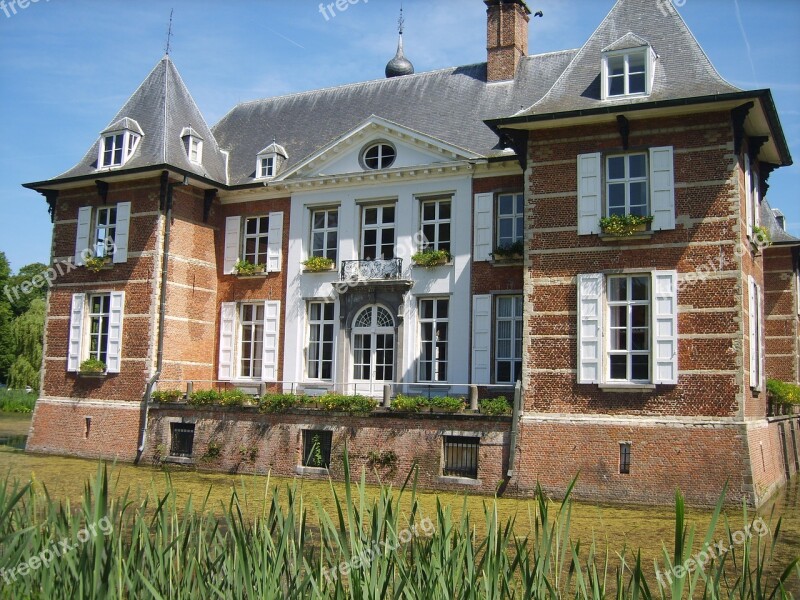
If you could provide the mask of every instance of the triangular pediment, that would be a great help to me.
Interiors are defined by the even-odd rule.
[[[377,116],[372,116],[357,127],[336,139],[301,162],[298,166],[279,177],[281,180],[343,175],[370,172],[380,172],[429,166],[479,158],[476,154]],[[377,143],[385,143],[394,149],[395,157],[389,166],[383,169],[370,168],[365,165],[364,152]]]

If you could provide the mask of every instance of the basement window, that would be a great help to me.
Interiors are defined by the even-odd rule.
[[[453,436],[445,436],[443,439],[443,451],[444,455],[443,476],[460,477],[472,479],[477,479],[478,473],[478,459],[479,437]]]
[[[631,442],[621,442],[619,445],[619,474],[630,474],[631,458]]]
[[[170,423],[171,437],[170,456],[177,457],[190,458],[192,454],[193,448],[195,429],[195,424],[187,423]]]
[[[332,431],[322,430],[303,430],[303,455],[302,466],[306,467],[321,468],[327,469],[330,463],[332,442]]]

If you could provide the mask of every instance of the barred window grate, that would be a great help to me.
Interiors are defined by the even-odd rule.
[[[631,452],[631,443],[620,443],[620,447],[619,470],[620,474],[630,474]]]
[[[180,457],[191,457],[193,449],[195,426],[194,424],[178,423],[171,423],[171,440],[170,455]]]
[[[451,436],[445,436],[443,441],[444,449],[444,462],[443,475],[476,479],[478,475],[478,458],[479,438],[475,437]]]
[[[332,440],[332,432],[323,430],[303,430],[303,460],[302,465],[305,467],[328,468],[330,463]]]

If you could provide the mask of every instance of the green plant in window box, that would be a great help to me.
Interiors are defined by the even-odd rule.
[[[331,259],[323,256],[313,256],[301,263],[306,271],[315,272],[321,272],[333,270],[335,262]]]
[[[79,371],[82,374],[97,375],[105,373],[107,368],[106,364],[102,361],[95,359],[87,359],[80,364]]]
[[[232,407],[241,407],[250,397],[242,391],[238,389],[224,390],[220,395],[219,403],[221,406]]]
[[[447,396],[435,396],[430,398],[429,405],[434,412],[442,412],[455,413],[464,409],[465,403],[462,398]]]
[[[218,392],[214,390],[198,390],[190,393],[188,400],[188,404],[195,406],[213,405],[219,403],[221,400],[222,395]]]
[[[96,273],[100,271],[107,265],[111,263],[111,257],[99,257],[97,256],[86,259],[84,263],[87,269],[91,271]]]
[[[416,265],[424,267],[432,267],[447,264],[452,259],[452,255],[446,250],[436,250],[432,248],[428,248],[414,254],[411,258]]]
[[[753,226],[752,231],[752,238],[753,244],[760,248],[764,248],[768,247],[772,244],[772,240],[769,231],[766,227],[760,226]]]
[[[246,260],[239,259],[234,266],[234,271],[237,275],[244,276],[249,276],[264,273],[266,265],[254,264]]]
[[[154,402],[163,403],[171,403],[179,401],[183,396],[183,391],[176,389],[172,389],[168,390],[159,390],[155,391],[151,394],[151,398]]]
[[[625,215],[610,215],[612,216],[600,218],[600,226],[603,233],[609,235],[617,237],[628,237],[633,235],[638,232],[646,231],[648,226],[651,224],[654,218],[653,216]]]
[[[800,386],[790,383],[770,378],[767,382],[767,390],[771,403],[776,407],[781,407],[784,414],[790,414],[796,409],[793,407],[800,407]]]
[[[517,241],[510,244],[505,244],[498,247],[490,254],[494,260],[519,260],[523,258],[524,250],[524,241]]]
[[[480,412],[482,414],[494,416],[501,415],[507,415],[511,413],[511,407],[504,395],[493,399],[484,399],[479,402]]]

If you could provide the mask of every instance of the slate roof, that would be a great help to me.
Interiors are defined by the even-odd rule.
[[[168,164],[222,183],[226,183],[226,160],[192,97],[171,60],[165,55],[102,132],[107,132],[127,127],[143,135],[133,156],[127,160],[124,166],[113,170],[114,173],[150,166]],[[91,175],[106,172],[97,170],[98,149],[100,142],[100,137],[77,165],[60,175],[56,179]],[[202,164],[195,164],[189,161],[181,136],[190,128],[204,141]]]
[[[779,245],[800,245],[800,238],[793,236],[784,230],[779,224],[768,201],[762,199],[760,213],[762,227],[766,228],[769,233],[772,244]]]
[[[235,106],[212,130],[222,148],[230,151],[230,185],[251,183],[254,179],[256,154],[274,139],[285,148],[289,156],[285,169],[291,169],[333,141],[355,128],[374,115],[483,156],[502,155],[497,135],[482,121],[509,115],[532,103],[549,89],[577,51],[566,51],[523,57],[515,81],[487,83],[485,63],[353,84],[243,103]]]
[[[611,105],[628,104],[697,97],[742,91],[724,80],[716,71],[684,21],[667,0],[618,0],[607,16],[580,50],[545,96],[514,116],[524,116],[592,109]],[[601,62],[603,50],[628,48],[637,38],[647,41],[657,54],[652,92],[647,97],[601,101]]]

